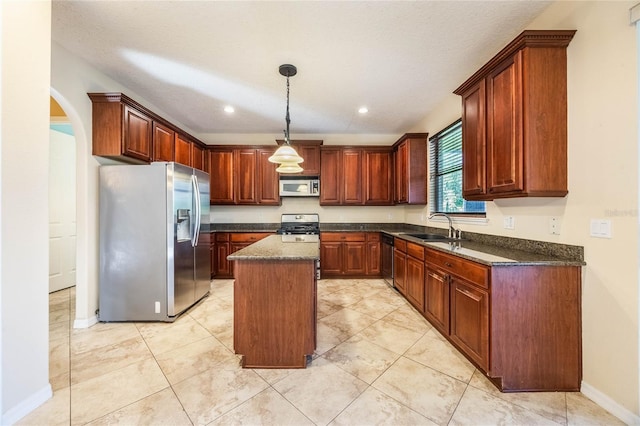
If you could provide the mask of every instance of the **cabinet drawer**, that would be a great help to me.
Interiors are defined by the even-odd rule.
[[[468,260],[433,250],[426,249],[426,262],[431,264],[453,274],[485,289],[489,288],[488,278],[489,274],[489,268]]]
[[[365,233],[361,232],[321,232],[321,241],[344,242],[365,242]]]
[[[407,254],[421,261],[425,261],[425,249],[424,247],[417,244],[411,242],[407,242],[406,246],[406,250]]]
[[[407,241],[399,238],[394,238],[394,247],[402,252],[406,253],[407,249]]]
[[[230,234],[225,232],[222,233],[218,232],[216,233],[215,234],[215,241],[218,242],[228,242]]]
[[[367,241],[370,242],[378,242],[381,240],[380,233],[367,233],[366,236]]]
[[[240,242],[242,243],[247,242],[254,242],[266,237],[271,234],[267,233],[230,233],[230,242]]]

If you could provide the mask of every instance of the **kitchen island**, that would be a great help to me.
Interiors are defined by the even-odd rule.
[[[307,357],[313,354],[316,346],[316,309],[317,287],[316,266],[319,259],[319,242],[285,242],[282,235],[272,235],[228,256],[229,260],[234,262],[234,352],[242,355],[242,366],[249,368],[306,368]]]

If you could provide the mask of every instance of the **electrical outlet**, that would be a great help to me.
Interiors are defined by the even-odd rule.
[[[549,220],[549,233],[553,235],[560,235],[560,219],[557,217],[550,217]]]
[[[503,219],[503,227],[506,229],[514,229],[515,227],[515,220],[513,216],[505,216]]]

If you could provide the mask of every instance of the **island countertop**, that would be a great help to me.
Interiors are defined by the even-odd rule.
[[[227,259],[231,261],[242,260],[316,260],[320,258],[320,244],[318,241],[312,242],[283,242],[281,235],[271,235],[248,246],[228,256]]]

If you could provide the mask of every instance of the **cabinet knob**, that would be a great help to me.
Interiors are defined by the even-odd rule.
[[[450,267],[450,268],[454,266],[450,263],[448,262],[445,262],[445,266]]]

